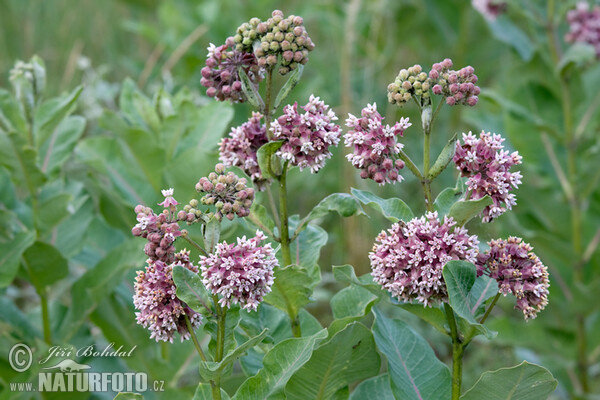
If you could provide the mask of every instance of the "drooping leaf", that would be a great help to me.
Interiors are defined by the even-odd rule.
[[[218,242],[219,242],[221,226],[219,221],[213,216],[206,224],[204,228],[204,242],[205,250],[209,253],[213,252]]]
[[[413,218],[414,216],[408,205],[398,198],[382,199],[370,192],[353,188],[352,187],[351,192],[354,197],[355,197],[361,202],[380,212],[384,217],[393,222],[397,222],[400,220],[407,221]]]
[[[256,86],[250,80],[248,76],[242,67],[238,67],[238,73],[240,77],[242,85],[242,90],[247,101],[256,109],[263,113],[265,112],[265,105],[263,100],[258,91]]]
[[[257,160],[262,174],[265,179],[274,178],[270,172],[276,173],[279,168],[278,166],[273,165],[272,160],[274,154],[280,149],[283,144],[283,141],[273,141],[265,144],[258,149],[257,154]]]
[[[461,400],[478,400],[483,398],[491,400],[545,400],[556,388],[558,382],[546,368],[524,361],[516,366],[508,368],[504,368],[494,371],[484,372],[472,388],[471,388],[461,396]]]
[[[202,283],[202,279],[199,275],[182,266],[176,265],[173,269],[173,280],[176,286],[176,293],[177,297],[185,302],[192,309],[205,315],[209,315],[211,312],[211,301],[209,293]]]
[[[448,212],[448,216],[452,217],[456,221],[458,226],[462,226],[468,222],[469,220],[478,215],[488,206],[493,204],[491,197],[487,196],[477,200],[459,201],[453,204]]]
[[[481,324],[479,324],[475,318],[478,310],[484,303],[489,298],[493,296],[497,293],[497,284],[495,280],[484,276],[477,278],[475,265],[466,261],[458,260],[454,260],[447,263],[443,269],[443,275],[448,291],[449,303],[456,313],[488,338],[493,338],[496,333],[491,331]]]
[[[395,400],[391,388],[389,375],[386,372],[385,374],[379,375],[366,380],[359,384],[353,391],[350,396],[349,400],[362,400],[366,399],[389,400]]]
[[[23,264],[30,277],[31,281],[39,293],[43,292],[46,287],[54,283],[67,276],[69,271],[67,261],[53,245],[38,241],[31,246],[27,248],[23,254]]]
[[[385,355],[388,361],[388,369],[391,382],[392,391],[396,399],[419,400],[449,397],[451,389],[451,377],[447,366],[437,359],[429,344],[403,321],[389,319],[374,307],[375,320],[373,332],[377,345],[381,353]]]
[[[457,138],[455,134],[444,147],[433,165],[429,171],[429,179],[431,180],[438,176],[447,166],[452,160],[454,156]]]
[[[313,350],[321,341],[327,337],[327,331],[323,330],[313,335],[306,337],[288,339],[281,342],[275,346],[264,356],[263,361],[264,367],[259,371],[257,375],[247,379],[239,388],[233,397],[234,400],[244,400],[265,399],[275,395],[283,395],[284,388],[291,376],[309,360],[313,352]]]
[[[368,378],[378,373],[381,360],[375,349],[375,343],[370,330],[360,323],[355,322],[350,324],[345,328],[337,333],[327,342],[318,347],[313,353],[309,361],[293,375],[285,387],[286,397],[290,399],[329,399],[339,390],[357,381]]]
[[[3,241],[0,242],[0,288],[10,285],[17,273],[21,257],[24,251],[32,245],[35,241],[36,234],[31,231],[23,231],[13,235],[15,236],[5,242]]]
[[[294,88],[300,80],[304,69],[304,65],[298,64],[297,68],[291,73],[287,81],[282,87],[276,96],[273,108],[273,111],[276,111],[283,102],[289,95]]]

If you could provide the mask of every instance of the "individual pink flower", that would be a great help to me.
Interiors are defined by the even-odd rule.
[[[476,236],[470,236],[465,228],[456,226],[456,222],[450,217],[445,216],[443,222],[439,222],[437,212],[431,212],[419,218],[415,218],[406,223],[402,222],[393,224],[391,228],[379,234],[369,257],[371,263],[373,280],[398,299],[409,302],[415,300],[427,306],[441,302],[447,302],[447,288],[442,274],[444,265],[451,260],[464,260],[475,263],[478,250],[478,241]]]
[[[590,4],[585,1],[579,1],[575,9],[568,11],[567,16],[567,20],[569,24],[569,30],[565,36],[565,41],[572,43],[578,42],[590,44],[594,47],[597,57],[600,58],[600,5],[595,5],[590,10]]]
[[[207,289],[220,297],[219,302],[222,306],[227,307],[239,303],[241,307],[249,311],[256,310],[265,295],[270,292],[274,280],[273,271],[278,264],[275,254],[270,244],[260,245],[267,238],[262,232],[257,230],[255,237],[250,239],[238,238],[237,244],[228,244],[224,242],[217,245],[214,253],[207,256],[200,256],[200,265],[203,282]]]
[[[478,101],[478,96],[480,92],[480,88],[476,85],[478,78],[474,73],[474,68],[470,66],[464,67],[457,71],[450,69],[453,64],[451,59],[447,58],[441,62],[434,63],[430,72],[429,77],[433,85],[432,91],[436,95],[441,95],[445,97],[447,104],[451,106],[458,105],[462,105],[475,106]]]
[[[404,166],[404,162],[397,157],[404,145],[398,142],[398,137],[402,137],[405,129],[411,126],[408,118],[403,118],[392,127],[382,124],[383,118],[377,111],[376,103],[363,108],[360,119],[350,113],[345,125],[351,129],[344,135],[346,147],[354,147],[353,153],[346,156],[353,166],[361,171],[360,178],[371,179],[380,184],[395,182],[399,182],[403,179],[399,172]]]
[[[262,114],[253,111],[251,119],[240,126],[232,129],[228,137],[222,139],[219,145],[220,160],[227,166],[236,166],[241,168],[252,180],[258,190],[262,190],[268,182],[263,176],[257,161],[257,152],[260,147],[268,142],[265,124],[261,124]]]
[[[493,21],[501,14],[506,13],[507,6],[506,2],[498,0],[473,0],[471,1],[473,8],[474,8],[489,21]]]
[[[340,138],[340,126],[332,123],[338,119],[334,112],[318,97],[311,95],[308,103],[302,107],[304,113],[298,112],[298,104],[284,106],[284,114],[271,123],[271,128],[276,140],[282,140],[283,144],[277,154],[282,158],[289,161],[293,165],[298,166],[301,170],[309,167],[312,173],[317,173],[324,165],[326,160],[332,157],[329,146],[337,146]]]
[[[523,158],[516,152],[510,153],[503,149],[503,139],[500,135],[482,132],[478,138],[471,133],[463,134],[463,144],[458,141],[456,145],[456,151],[453,159],[462,177],[468,177],[467,184],[469,191],[467,195],[468,199],[477,200],[488,195],[493,199],[493,204],[485,208],[482,214],[482,222],[488,222],[504,213],[507,209],[510,210],[516,203],[515,194],[509,193],[512,189],[516,189],[521,182],[522,175],[519,171],[509,172],[512,166],[521,164]]]
[[[173,197],[174,190],[175,189],[171,188],[170,189],[162,190],[161,191],[162,194],[165,198],[164,202],[158,203],[158,205],[161,205],[165,208],[169,208],[177,206],[179,204]]]
[[[262,72],[257,63],[255,55],[250,52],[244,52],[231,49],[234,47],[233,38],[228,38],[225,45],[217,46],[211,43],[208,49],[208,53],[205,67],[201,70],[202,77],[201,84],[207,88],[206,94],[210,97],[214,97],[220,101],[229,100],[234,103],[246,101],[242,89],[242,85],[238,70],[241,67],[247,75],[251,82],[256,85],[262,78]]]
[[[137,323],[150,330],[152,338],[158,341],[173,342],[175,332],[179,333],[182,342],[191,336],[186,325],[185,316],[187,315],[193,328],[198,328],[202,322],[202,316],[190,308],[176,296],[176,287],[173,280],[172,271],[176,265],[180,265],[195,273],[199,270],[189,260],[189,251],[184,250],[174,255],[172,263],[168,264],[160,260],[149,259],[145,271],[137,271],[136,281],[134,285],[135,293],[133,297],[135,308],[140,311],[136,313]]]
[[[489,242],[490,249],[484,253],[478,255],[476,264],[478,276],[486,275],[498,281],[500,292],[505,296],[510,293],[518,299],[515,307],[523,312],[525,320],[536,318],[538,312],[544,309],[548,302],[549,275],[547,269],[533,252],[533,248],[520,238],[510,236],[508,240],[498,239]]]

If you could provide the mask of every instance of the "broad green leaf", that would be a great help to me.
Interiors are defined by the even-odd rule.
[[[37,193],[38,188],[41,187],[46,180],[46,176],[42,172],[36,163],[37,157],[37,151],[30,146],[23,137],[13,131],[5,135],[0,135],[0,155],[2,155],[2,159],[0,159],[0,165],[4,165],[12,172],[11,177],[16,186],[20,186],[24,184],[30,193]]]
[[[487,20],[488,24],[494,37],[499,40],[514,48],[523,60],[527,61],[531,60],[535,51],[535,46],[527,35],[518,27],[513,23],[509,17],[502,15],[500,15],[493,20]]]
[[[479,309],[487,299],[497,294],[497,284],[495,280],[484,276],[477,278],[475,265],[466,261],[454,260],[449,262],[444,266],[443,271],[444,280],[448,291],[449,303],[456,313],[488,338],[493,338],[496,334],[477,322],[475,318]]]
[[[478,400],[482,399],[495,400],[545,400],[556,388],[558,382],[546,368],[524,361],[516,366],[508,368],[504,368],[494,371],[484,372],[472,388],[471,388],[461,396],[461,400]]]
[[[385,316],[374,307],[375,320],[373,332],[379,351],[387,357],[388,367],[392,390],[396,399],[415,400],[446,398],[450,396],[451,386],[451,376],[447,366],[437,359],[429,344],[403,321],[390,319]]]
[[[313,287],[321,280],[320,270],[318,264],[321,249],[327,244],[328,235],[326,231],[320,227],[315,225],[309,224],[299,235],[297,239],[291,243],[290,247],[292,258],[292,262],[301,265],[306,268],[313,280]],[[299,223],[298,216],[292,216],[289,220],[289,226],[291,232],[295,231]]]
[[[299,265],[290,265],[285,267],[276,269],[275,274],[275,278],[271,293],[265,296],[265,301],[283,311],[297,313],[300,308],[311,301],[310,297],[315,283],[310,275],[308,269]]]
[[[240,77],[242,85],[242,90],[246,99],[252,106],[255,109],[262,113],[265,113],[265,105],[263,100],[258,91],[256,86],[250,80],[248,76],[242,67],[238,67],[238,73]]]
[[[63,192],[44,200],[39,203],[39,207],[40,213],[36,214],[37,220],[37,224],[42,234],[48,233],[62,221],[67,218],[70,214],[68,207],[72,199],[72,194]]]
[[[434,164],[430,169],[428,179],[432,180],[440,174],[447,166],[452,160],[454,156],[457,138],[455,134],[444,147],[440,153]]]
[[[48,100],[44,103],[36,110],[34,118],[34,135],[37,145],[39,146],[46,142],[52,135],[54,131],[65,118],[74,110],[77,100],[83,89],[83,86],[79,86],[70,93],[66,95]]]
[[[124,158],[120,160],[131,168],[137,168],[143,175],[146,181],[158,192],[163,189],[162,182],[162,173],[166,159],[165,151],[156,141],[151,133],[137,128],[132,128],[118,133],[118,135],[126,146],[122,146],[119,155]],[[111,162],[114,155],[104,162]]]
[[[31,231],[23,231],[14,235],[14,237],[6,241],[0,242],[0,288],[10,285],[17,273],[20,264],[20,260],[23,252],[35,242],[36,234]]]
[[[381,286],[377,284],[372,280],[372,276],[370,274],[366,274],[357,279],[355,274],[354,269],[351,265],[347,265],[335,266],[332,267],[334,276],[335,279],[340,282],[344,282],[354,284],[366,289],[380,298],[384,297],[388,297],[388,292],[382,290]]]
[[[343,193],[335,193],[326,197],[317,204],[301,222],[302,226],[301,229],[312,220],[324,217],[331,211],[336,211],[341,217],[349,217],[357,214],[359,215],[364,214],[362,208],[356,199],[356,198],[349,194]]]
[[[200,383],[197,388],[192,400],[213,400],[214,398],[212,394],[212,386],[208,383]],[[229,395],[225,391],[225,390],[221,388],[221,400],[228,400],[230,399]]]
[[[42,334],[34,325],[34,321],[14,304],[13,301],[6,296],[2,296],[0,299],[0,320],[9,325],[6,330],[2,330],[24,342],[32,341],[36,338],[42,338]]]
[[[456,222],[458,226],[462,226],[468,222],[472,218],[482,213],[485,208],[493,204],[491,197],[487,196],[477,200],[459,201],[453,204],[448,212],[448,216],[453,218]]]
[[[113,400],[143,400],[143,395],[137,393],[127,392],[121,392],[116,395]]]
[[[363,400],[367,399],[388,400],[395,400],[391,388],[389,375],[386,372],[385,374],[379,375],[366,380],[359,384],[353,391],[350,396],[349,400]]]
[[[339,331],[352,322],[361,320],[368,314],[373,306],[379,301],[379,297],[375,295],[368,290],[356,285],[351,285],[336,293],[331,300],[330,304],[333,314],[334,319],[328,329],[330,336]]]
[[[461,199],[465,191],[460,177],[455,188],[447,188],[441,191],[434,201],[434,207],[440,217],[448,214],[452,206]]]
[[[264,367],[254,376],[246,380],[239,388],[233,397],[236,400],[245,400],[266,399],[274,395],[283,395],[284,388],[291,376],[309,360],[313,352],[314,347],[327,337],[327,332],[325,329],[315,334],[307,337],[287,339],[279,343],[275,346],[264,356],[263,361]]]
[[[31,281],[39,293],[43,292],[46,287],[54,283],[67,276],[69,272],[67,261],[54,246],[46,243],[37,241],[23,253],[23,264],[30,277]]]
[[[357,381],[371,377],[379,372],[381,361],[375,347],[375,343],[370,330],[360,323],[354,322],[336,334],[327,342],[318,347],[313,353],[309,361],[292,376],[285,388],[287,399],[329,399],[339,390]]]
[[[361,202],[380,212],[384,217],[393,222],[398,222],[399,220],[408,221],[414,217],[413,213],[408,206],[402,200],[397,198],[383,199],[368,191],[360,190],[352,188],[350,193]]]
[[[273,157],[276,152],[280,149],[283,144],[283,141],[273,141],[265,144],[258,149],[257,154],[257,160],[262,174],[265,179],[274,178],[270,172],[277,173],[279,166],[273,165]]]
[[[564,54],[556,66],[557,73],[564,76],[571,67],[580,68],[595,61],[596,57],[596,53],[594,47],[587,43],[578,42],[570,46]]]
[[[173,269],[173,280],[176,286],[176,293],[177,297],[185,302],[192,309],[205,315],[209,315],[211,312],[211,301],[210,294],[204,286],[201,278],[198,273],[195,273],[184,267],[176,265]]]
[[[59,170],[62,165],[72,154],[77,142],[84,132],[86,122],[84,118],[77,116],[65,118],[53,131],[48,140],[42,143],[39,156],[40,160],[41,170],[47,174],[51,174]]]
[[[245,355],[247,351],[263,341],[267,334],[268,329],[265,328],[259,335],[251,338],[226,354],[220,362],[208,362],[200,361],[199,371],[201,376],[204,380],[212,380],[221,376],[223,369],[232,363],[237,359]]]
[[[304,65],[298,64],[297,68],[291,73],[287,81],[282,87],[276,96],[273,108],[273,111],[276,111],[283,102],[289,95],[294,88],[300,80],[304,69]]]
[[[446,317],[444,313],[440,308],[436,307],[430,307],[420,304],[400,303],[399,307],[417,316],[431,325],[440,332],[444,334],[449,335],[449,333],[446,327],[447,323]]]

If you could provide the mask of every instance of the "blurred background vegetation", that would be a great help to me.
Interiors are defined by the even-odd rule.
[[[508,300],[498,312],[495,327],[500,333],[493,343],[480,338],[485,351],[471,351],[466,360],[464,387],[470,387],[482,371],[512,365],[524,358],[547,366],[561,382],[555,398],[568,398],[577,392],[574,307],[580,307],[586,319],[592,390],[600,390],[600,314],[582,293],[592,292],[600,274],[600,257],[597,251],[590,256],[586,289],[573,283],[568,211],[542,143],[541,128],[527,114],[534,110],[551,125],[562,126],[563,118],[554,70],[547,65],[550,52],[543,33],[526,21],[527,7],[490,24],[464,0],[293,0],[287,1],[179,0],[161,1],[145,0],[0,0],[0,86],[9,88],[8,73],[17,59],[27,60],[36,53],[45,61],[48,72],[47,98],[69,91],[81,83],[84,87],[76,113],[88,119],[83,137],[87,139],[107,135],[118,136],[106,114],[124,115],[119,99],[129,77],[150,100],[160,91],[198,105],[211,104],[199,83],[208,43],[222,44],[238,25],[252,17],[267,17],[273,9],[303,16],[308,32],[316,46],[291,101],[305,103],[312,92],[333,107],[342,122],[349,112],[356,115],[368,103],[375,103],[390,124],[401,116],[409,116],[414,125],[405,132],[405,151],[420,165],[422,150],[418,115],[411,105],[401,109],[386,103],[386,88],[401,68],[420,63],[427,71],[432,64],[449,56],[457,67],[474,65],[480,87],[487,89],[476,108],[444,108],[436,125],[433,154],[437,153],[454,133],[485,130],[508,136],[507,147],[523,154],[523,183],[517,192],[518,206],[493,224],[474,228],[482,241],[517,234],[532,243],[541,259],[551,268],[551,303],[538,319],[525,324]],[[324,279],[309,310],[325,325],[331,320],[328,300],[339,287],[329,273],[332,265],[352,264],[360,275],[369,271],[368,254],[376,234],[390,224],[382,218],[362,216],[342,219],[336,214],[327,217],[321,226],[330,234],[319,261]],[[383,197],[401,197],[417,214],[423,212],[420,184],[406,170],[404,183],[382,187],[361,180],[344,158],[344,149],[341,145],[323,170],[314,176],[294,170],[290,178],[291,212],[304,215],[326,195],[337,192],[349,192],[350,187],[369,189]],[[136,219],[123,203],[104,201],[95,182],[90,190],[101,216],[85,230],[92,239],[115,244],[127,236]],[[598,62],[573,78],[575,95],[584,97],[581,114],[600,85]],[[209,172],[217,157],[216,146],[202,153],[203,163],[176,181],[175,193],[190,193],[196,180]],[[598,168],[598,118],[593,118],[579,168],[592,172]],[[600,194],[594,189],[589,203],[585,204],[583,236],[587,244],[600,224]],[[99,257],[86,247],[69,259],[83,268]],[[423,331],[442,359],[450,351],[430,328]],[[230,127],[246,121],[251,109],[244,105],[234,107]],[[135,274],[131,269],[116,286],[126,300]],[[454,183],[458,174],[448,171],[436,182],[435,193]],[[74,167],[68,173],[90,178],[92,172]],[[561,42],[567,26],[558,23],[556,34]],[[110,315],[95,315],[94,323],[110,321]],[[559,2],[557,15],[575,3]],[[119,319],[134,321],[133,310]],[[531,7],[545,9],[545,1],[538,1]],[[104,247],[99,245],[97,253],[106,253]],[[140,329],[139,338],[148,333]],[[156,199],[143,198],[149,204]]]

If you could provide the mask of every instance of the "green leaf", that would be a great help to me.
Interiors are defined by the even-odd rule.
[[[20,310],[8,296],[2,296],[0,299],[0,320],[4,324],[8,324],[7,328],[3,328],[3,332],[17,338],[22,341],[27,342],[33,341],[36,338],[42,338],[42,333],[35,327],[31,317]]]
[[[210,294],[204,286],[201,278],[198,273],[195,273],[182,266],[176,265],[173,269],[173,279],[176,286],[176,293],[177,297],[185,302],[192,309],[205,315],[210,315],[211,311],[210,303],[211,304]]]
[[[277,168],[273,168],[272,162],[272,158],[275,153],[280,149],[283,144],[283,141],[273,141],[265,144],[258,149],[257,154],[257,160],[262,174],[265,179],[274,178],[270,172],[276,172]]]
[[[24,136],[26,136],[27,127],[27,123],[17,102],[10,92],[4,89],[0,88],[0,129],[7,133],[10,131],[15,131],[20,133]]]
[[[137,393],[127,392],[121,392],[116,395],[113,400],[143,400],[143,395]]]
[[[464,186],[462,183],[461,178],[459,178],[455,188],[447,188],[441,191],[434,201],[434,207],[440,217],[448,214],[451,208],[455,203],[459,201],[465,192],[464,190]]]
[[[493,20],[488,20],[487,22],[491,30],[494,37],[499,40],[514,48],[524,61],[530,61],[532,58],[535,51],[534,45],[527,35],[518,27],[513,23],[509,17],[502,15],[500,15]]]
[[[410,328],[407,324],[399,320],[393,320],[386,317],[375,308],[375,322],[373,328],[373,332],[379,351],[388,358],[388,369],[391,381],[392,391],[396,399],[411,400],[436,399],[449,397],[451,389],[451,377],[447,366],[437,359],[433,351],[427,342]]]
[[[408,206],[402,200],[397,198],[385,199],[380,198],[369,191],[365,191],[352,188],[350,193],[361,202],[380,212],[383,216],[392,222],[397,222],[401,220],[408,221],[414,217],[413,213]]]
[[[355,388],[351,394],[349,400],[362,400],[366,399],[389,400],[395,400],[391,388],[389,375],[387,373],[379,375],[364,381]]]
[[[273,111],[276,111],[282,103],[286,99],[297,84],[300,80],[304,69],[304,65],[298,64],[297,68],[291,73],[287,81],[282,87],[276,97],[273,108]]]
[[[242,86],[242,90],[246,99],[253,107],[255,109],[264,114],[265,112],[265,105],[263,100],[258,91],[256,86],[251,82],[248,76],[242,67],[238,67],[238,73],[241,79]]]
[[[267,228],[272,233],[275,227],[275,223],[264,206],[261,205],[254,201],[251,207],[250,214],[246,219],[251,222],[256,226],[262,230],[264,230],[263,226]]]
[[[37,151],[30,146],[23,137],[13,131],[5,135],[0,135],[0,155],[3,155],[0,159],[0,165],[4,165],[12,172],[11,177],[16,186],[21,186],[24,182],[30,193],[37,193],[38,188],[41,187],[46,180],[46,176],[42,173],[36,163],[37,157]]]
[[[200,361],[199,371],[201,376],[204,380],[213,380],[221,376],[223,370],[237,359],[246,354],[247,351],[263,341],[263,340],[267,335],[268,329],[265,328],[259,335],[251,338],[241,345],[228,352],[220,362],[208,362]]]
[[[292,259],[298,264],[306,268],[313,279],[314,287],[321,279],[318,263],[321,248],[327,244],[328,235],[326,231],[320,227],[315,225],[309,224],[299,235],[297,239],[291,243],[290,248]],[[293,216],[289,218],[289,227],[291,231],[295,231],[299,223],[298,216]]]
[[[561,75],[565,75],[570,68],[581,68],[588,64],[589,64],[596,60],[596,53],[594,47],[587,43],[578,42],[570,46],[564,54],[556,66],[556,71]]]
[[[302,225],[308,224],[312,220],[324,217],[331,211],[336,211],[341,217],[347,217],[364,214],[362,208],[356,199],[356,198],[349,194],[343,193],[335,193],[326,197],[318,203],[302,221]]]
[[[72,195],[68,193],[58,193],[58,194],[47,199],[39,203],[39,209],[41,212],[36,215],[37,219],[37,224],[42,234],[48,233],[62,221],[70,215],[68,208],[69,204],[72,200]]]
[[[291,376],[309,360],[313,352],[314,347],[327,337],[327,331],[324,329],[311,336],[284,340],[276,345],[264,356],[263,361],[264,367],[254,376],[246,380],[239,388],[233,398],[235,400],[245,400],[266,399],[274,395],[283,395],[284,388]]]
[[[31,231],[23,231],[13,235],[15,236],[7,241],[0,242],[0,265],[2,266],[0,269],[0,288],[10,285],[17,273],[20,264],[20,260],[23,252],[35,242],[36,234]]]
[[[330,337],[352,322],[360,320],[366,316],[374,305],[378,302],[380,298],[372,293],[368,290],[356,285],[351,285],[336,293],[331,300],[330,304],[333,314],[334,319],[328,329]]]
[[[307,268],[299,265],[290,265],[285,267],[276,269],[275,274],[275,278],[272,290],[265,298],[266,302],[286,312],[293,311],[295,315],[300,308],[311,301],[310,297],[315,284]]]
[[[219,240],[221,227],[220,222],[213,216],[206,224],[204,228],[204,243],[205,249],[208,253],[212,253],[216,246]]]
[[[212,389],[210,384],[206,383],[200,383],[197,388],[192,400],[213,400]],[[223,388],[221,388],[221,400],[229,400],[230,398]]]
[[[70,93],[61,97],[51,99],[42,104],[35,112],[33,129],[36,142],[38,146],[46,142],[52,135],[54,131],[63,120],[74,110],[77,100],[83,89],[83,86],[79,86]]]
[[[556,388],[558,382],[546,368],[524,361],[516,366],[508,368],[504,368],[494,371],[484,372],[472,388],[471,388],[461,396],[461,400],[478,400],[484,398],[488,400],[545,400]]]
[[[487,195],[482,198],[477,200],[459,201],[453,204],[448,212],[448,216],[452,217],[456,222],[458,226],[462,226],[468,222],[472,218],[482,213],[485,208],[493,204],[492,198]]]
[[[436,307],[429,307],[422,304],[415,304],[406,303],[402,304],[399,304],[399,307],[417,316],[423,320],[431,325],[440,332],[446,335],[450,335],[446,327],[447,321],[445,314],[440,308]]]
[[[31,281],[39,293],[43,292],[46,287],[68,276],[69,270],[67,261],[53,245],[37,241],[23,253],[23,264],[30,277]]]
[[[294,374],[286,385],[285,390],[287,399],[329,399],[339,390],[357,381],[371,377],[379,372],[381,361],[375,347],[375,343],[370,330],[360,323],[354,322],[336,334],[327,342],[316,349],[307,363]]]
[[[447,166],[452,160],[454,156],[456,146],[457,136],[456,133],[444,147],[440,153],[434,164],[430,169],[428,179],[432,180],[440,174]]]
[[[475,318],[479,309],[487,299],[497,294],[497,284],[495,280],[484,276],[477,278],[475,265],[466,261],[458,260],[454,260],[447,263],[443,269],[443,276],[446,283],[450,305],[456,313],[488,338],[492,338],[497,334],[488,329],[483,325],[477,322]]]
[[[375,283],[372,278],[371,274],[366,274],[357,279],[355,274],[354,269],[351,265],[344,265],[340,266],[332,266],[334,277],[337,281],[342,282],[354,284],[366,289],[380,298],[389,297],[388,292],[382,290],[381,286]]]
[[[40,160],[41,170],[46,173],[51,174],[59,170],[62,165],[72,154],[77,142],[84,132],[86,122],[84,118],[77,116],[73,117],[69,117],[62,121],[53,131],[49,139],[42,144],[40,148]]]

